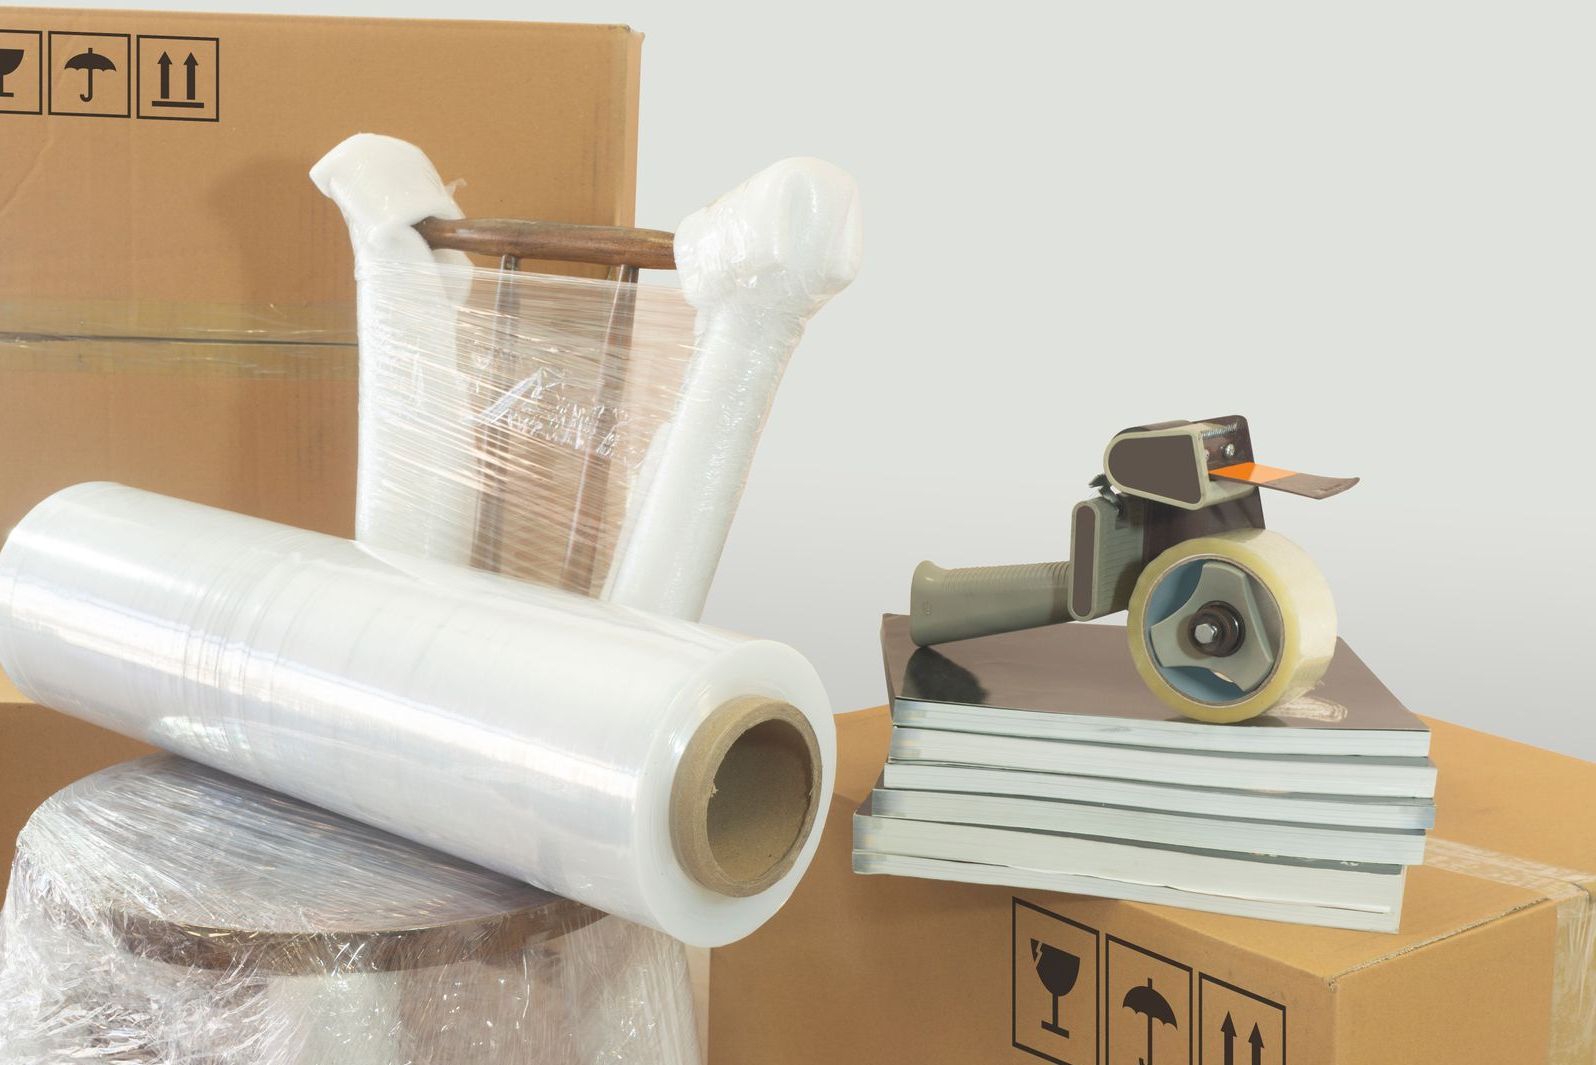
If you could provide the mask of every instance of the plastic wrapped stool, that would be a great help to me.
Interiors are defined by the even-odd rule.
[[[37,810],[21,834],[0,930],[0,1062],[12,1065],[81,1061],[176,1065],[374,1065],[655,1063],[683,1065],[698,1061],[689,980],[679,947],[667,937],[172,756],[156,756],[107,769],[62,790]]]

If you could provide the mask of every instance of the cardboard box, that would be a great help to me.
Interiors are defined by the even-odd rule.
[[[1427,865],[1410,871],[1401,932],[1381,934],[1304,927],[1059,894],[852,874],[850,814],[873,786],[885,757],[890,722],[884,709],[839,717],[842,764],[819,855],[788,907],[754,936],[712,954],[709,1052],[714,1065],[871,1061],[871,1065],[1046,1061],[1074,1065],[1450,1065],[1461,1062],[1587,1064],[1596,1059],[1596,872],[1596,832],[1590,827],[1596,765],[1434,721],[1433,757],[1439,768],[1438,820]],[[1072,985],[1067,965],[1044,965],[1060,991],[1057,1031],[1052,1028],[1054,999],[1037,972],[1042,944],[1079,959]],[[1122,1005],[1148,979],[1170,1007],[1174,1025]]]
[[[10,8],[0,20],[0,45],[26,52],[0,100],[0,404],[0,529],[52,490],[79,480],[108,478],[326,531],[351,530],[355,418],[352,254],[340,213],[305,176],[319,156],[355,131],[385,132],[422,145],[446,179],[465,179],[458,198],[468,213],[602,224],[632,223],[640,36],[625,27],[176,14]],[[162,54],[193,73],[165,75],[166,96],[197,96],[202,108],[162,107]],[[66,64],[92,50],[116,65],[94,75]]]
[[[52,491],[79,481],[109,479],[332,533],[352,532],[356,410],[353,258],[341,214],[306,177],[309,167],[340,140],[360,130],[392,134],[423,146],[446,180],[465,179],[456,196],[467,214],[620,225],[633,224],[641,35],[619,26],[248,16],[8,8],[0,18],[0,49],[8,50],[0,108],[0,533]],[[41,799],[71,780],[146,749],[24,703],[0,677],[0,885],[19,826]]]

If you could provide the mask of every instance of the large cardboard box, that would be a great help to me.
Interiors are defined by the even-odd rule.
[[[446,180],[464,179],[458,197],[467,213],[604,224],[632,222],[640,36],[623,27],[204,15],[9,8],[0,19],[0,47],[24,52],[0,108],[0,529],[49,492],[80,480],[108,478],[335,533],[351,530],[355,421],[352,253],[340,214],[311,184],[305,172],[324,152],[355,131],[386,132],[423,146]],[[94,74],[69,64],[92,51],[116,66]],[[159,107],[166,96],[195,95],[203,108]],[[162,75],[161,55],[184,67],[181,87],[170,64]]]
[[[1067,1065],[1451,1065],[1462,1063],[1587,1065],[1596,1060],[1596,907],[1596,835],[1589,812],[1596,797],[1596,765],[1434,721],[1433,757],[1439,768],[1438,821],[1426,866],[1411,870],[1400,933],[1378,934],[1294,926],[1079,896],[852,874],[850,815],[875,782],[885,756],[890,722],[884,709],[840,717],[841,772],[817,859],[789,905],[753,937],[713,953],[710,983],[710,1054],[713,1065],[869,1062],[873,1065],[1046,1061]],[[1041,945],[1072,954],[1081,962],[1074,981],[1056,1000],[1037,972]],[[1150,980],[1170,1008],[1172,1024],[1125,1006],[1126,996]]]
[[[175,14],[10,8],[0,16],[0,159],[0,535],[44,495],[81,480],[109,479],[324,531],[352,531],[356,420],[353,260],[343,219],[305,176],[314,161],[345,137],[360,130],[390,134],[423,146],[446,180],[464,180],[456,195],[466,213],[628,226],[634,218],[640,35],[619,26]],[[0,677],[0,885],[19,825],[39,801],[72,779],[145,748],[31,706]]]

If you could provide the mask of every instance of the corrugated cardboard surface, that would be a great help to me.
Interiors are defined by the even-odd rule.
[[[1432,723],[1440,783],[1434,862],[1410,872],[1401,932],[1389,935],[1304,927],[1072,896],[851,873],[851,812],[868,793],[885,757],[889,723],[884,709],[839,717],[842,765],[819,856],[788,907],[753,937],[713,953],[710,1052],[713,1063],[855,1061],[918,1063],[1060,1061],[1070,1065],[1135,1065],[1147,1052],[1146,1018],[1120,1005],[1129,986],[1151,977],[1169,996],[1178,1024],[1154,1024],[1154,1065],[1422,1065],[1463,1062],[1590,1062],[1592,1058],[1591,894],[1596,842],[1587,813],[1596,794],[1596,766],[1442,723]],[[1075,987],[1061,1001],[1066,1040],[1041,1027],[1051,1006],[1028,952],[1029,938],[1049,939],[1087,959]],[[1225,1014],[1232,1017],[1231,1059],[1225,1058]],[[1255,1059],[1249,1038],[1256,1023],[1260,1045]]]
[[[459,196],[472,214],[629,225],[634,198],[638,35],[621,26],[210,15],[10,8],[0,16],[0,26],[13,29],[214,37],[219,41],[219,121],[213,123],[52,115],[3,115],[5,148],[0,168],[0,293],[7,297],[101,298],[291,306],[349,300],[354,288],[346,232],[337,210],[312,187],[305,172],[324,152],[353,132],[368,131],[394,135],[422,146],[446,180],[466,179]],[[78,71],[57,70],[57,96],[72,97]]]
[[[78,480],[114,479],[325,531],[348,532],[352,526],[355,419],[352,258],[340,213],[307,180],[308,167],[341,139],[360,130],[397,135],[423,147],[446,180],[464,179],[457,198],[468,214],[630,225],[634,200],[640,35],[618,26],[239,16],[7,8],[0,22],[12,45],[38,37],[45,57],[44,114],[0,113],[0,474],[0,528],[6,528],[43,495]],[[215,105],[215,122],[139,118],[141,99],[157,92],[148,59],[157,50],[200,54],[199,95]],[[119,77],[134,98],[129,118],[49,113],[50,101],[78,109],[85,79],[64,60],[95,42],[146,56],[97,75],[95,99],[113,99]],[[27,63],[8,82],[8,92],[26,81]]]

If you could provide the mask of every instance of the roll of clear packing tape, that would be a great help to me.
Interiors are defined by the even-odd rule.
[[[120,486],[95,482],[66,489],[42,502],[13,529],[0,553],[0,667],[31,699],[704,947],[735,941],[767,920],[789,896],[815,852],[818,802],[832,790],[835,742],[828,701],[814,668],[791,648]]]
[[[1184,541],[1165,550],[1149,564],[1138,580],[1128,608],[1128,642],[1133,664],[1145,683],[1161,702],[1187,717],[1216,724],[1242,722],[1307,693],[1322,679],[1335,653],[1338,617],[1330,588],[1319,568],[1301,547],[1275,532],[1259,529],[1239,529]],[[1244,690],[1208,668],[1191,668],[1211,662],[1221,666],[1242,657],[1160,662],[1152,629],[1175,600],[1206,587],[1206,581],[1193,588],[1187,575],[1211,562],[1236,572],[1249,590],[1241,594],[1255,600],[1266,623],[1247,640],[1270,663],[1265,676]]]

